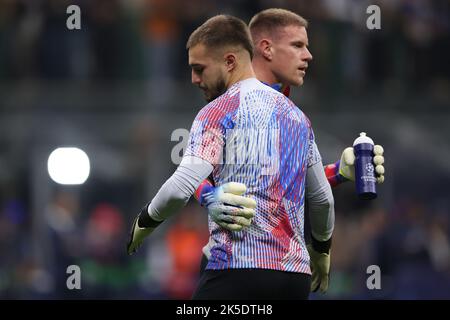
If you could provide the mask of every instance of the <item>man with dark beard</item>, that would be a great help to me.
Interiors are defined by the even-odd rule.
[[[254,216],[252,224],[238,232],[229,230],[210,220],[210,236],[214,241],[208,262],[193,299],[308,299],[311,280],[310,261],[303,234],[305,191],[313,190],[308,196],[310,204],[317,211],[313,232],[319,238],[330,238],[334,227],[334,204],[330,186],[327,181],[310,122],[304,113],[284,95],[256,79],[252,66],[253,48],[248,28],[242,21],[234,17],[221,15],[211,18],[196,30],[188,40],[189,62],[192,69],[192,82],[200,87],[209,103],[198,114],[192,126],[186,152],[176,172],[169,178],[149,204],[145,206],[134,222],[132,234],[128,249],[129,253],[134,252],[144,238],[148,235],[163,221],[183,206],[205,178],[212,174],[212,179],[217,188],[210,194],[204,196],[211,205],[207,209],[220,212],[220,204],[235,206],[234,216],[244,215]],[[245,186],[246,197],[241,197],[241,190],[234,193],[229,191],[235,190],[232,183]],[[257,200],[242,207],[236,205],[252,198]]]

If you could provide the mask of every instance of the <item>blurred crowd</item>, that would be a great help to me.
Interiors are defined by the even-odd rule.
[[[396,101],[377,105],[381,117],[390,115],[390,108],[436,114],[437,118],[421,119],[422,128],[445,131],[448,126],[436,126],[438,117],[444,122],[449,116],[450,3],[446,0],[387,0],[383,1],[335,0],[294,1],[288,0],[226,1],[210,0],[0,0],[0,168],[0,299],[66,298],[175,299],[189,298],[198,278],[201,250],[208,237],[206,211],[192,200],[181,213],[162,224],[134,257],[126,257],[125,246],[132,219],[174,168],[169,159],[173,144],[167,131],[191,124],[195,110],[184,110],[182,125],[176,116],[190,98],[187,91],[173,91],[178,85],[191,84],[185,43],[189,34],[208,17],[221,13],[233,14],[247,21],[259,10],[270,7],[282,7],[296,11],[309,20],[310,47],[314,57],[304,88],[294,90],[294,95],[305,91],[306,105],[314,106],[314,111],[338,115],[342,112],[373,111],[356,104],[342,105],[327,102],[343,97],[350,100],[362,97],[364,101]],[[418,148],[426,139],[418,127],[398,122],[398,137],[377,141],[397,131],[394,127],[378,129],[374,139],[386,148],[386,181],[377,200],[367,203],[356,200],[352,183],[334,189],[336,201],[336,226],[333,244],[330,292],[325,296],[313,294],[312,299],[419,299],[450,298],[450,202],[447,191],[450,181],[448,143],[444,135],[431,146]],[[91,149],[93,168],[87,183],[81,186],[56,186],[45,175],[36,177],[33,150],[51,148],[54,141],[60,143],[74,131]],[[178,99],[178,112],[163,114],[146,112],[140,121],[127,121],[126,114],[143,112],[126,96],[116,100],[100,95],[93,101],[85,101],[72,92],[74,103],[85,117],[64,123],[72,114],[57,106],[44,108],[46,100],[59,92],[61,82],[68,85],[83,83],[95,91],[102,87],[113,96],[116,86],[143,83],[153,100],[164,108],[167,98]],[[317,123],[316,136],[326,163],[337,160],[336,141],[348,140],[354,133],[346,132],[337,137],[336,126]],[[39,103],[25,99],[19,94],[10,99],[2,99],[19,87],[29,89],[43,83],[50,84]],[[81,7],[82,30],[68,31],[66,7],[75,3]],[[366,9],[372,3],[381,7],[381,30],[368,30]],[[66,283],[69,265],[79,265],[81,272],[81,290],[68,290]],[[366,283],[369,265],[379,265],[381,272],[381,290],[368,290]],[[27,112],[38,119],[34,124],[38,128],[48,127],[50,131],[29,131]],[[97,105],[122,105],[116,117]],[[17,117],[19,125],[7,126],[5,119]],[[342,117],[327,123],[345,126]],[[65,119],[51,123],[39,123],[41,119]],[[441,153],[436,157],[430,156],[433,146]],[[425,163],[437,168],[424,170],[419,167]],[[150,110],[159,110],[155,104],[147,104]],[[417,147],[417,155],[405,157]],[[334,140],[320,132],[336,136]]]
[[[126,199],[133,196],[133,190],[122,185],[118,190],[113,187],[90,182],[83,192],[67,187],[56,187],[44,214],[43,230],[39,237],[33,237],[34,230],[30,227],[31,213],[27,208],[26,199],[11,197],[2,204],[0,219],[0,299],[189,299],[198,280],[202,246],[206,244],[208,237],[206,212],[193,200],[177,215],[167,221],[155,231],[136,255],[127,257],[125,250],[130,225],[135,213],[136,203],[131,203]],[[367,203],[357,200],[351,184],[335,190],[336,204],[336,225],[333,237],[332,270],[328,295],[313,294],[311,299],[450,299],[450,217],[447,200],[442,203],[427,203],[424,198],[400,197],[390,209],[386,209],[382,199]],[[68,290],[66,282],[69,276],[66,268],[71,265],[78,265],[81,271],[81,290]],[[379,266],[381,273],[381,290],[369,290],[366,283],[370,275],[366,269],[372,265]],[[35,253],[43,251],[44,255],[40,259]]]
[[[202,247],[208,239],[206,217],[199,207],[188,206],[174,219],[165,223],[139,253],[131,258],[125,253],[125,245],[128,240],[129,225],[132,217],[121,210],[117,204],[103,199],[83,213],[80,201],[71,191],[57,191],[45,212],[45,231],[38,239],[39,243],[33,243],[32,229],[27,226],[26,220],[31,218],[20,201],[9,201],[2,210],[0,224],[1,237],[0,282],[0,299],[133,299],[151,298],[164,299],[188,299],[196,286]],[[72,273],[68,272],[68,267],[74,265],[79,266],[81,289],[68,290],[67,280]],[[43,248],[35,249],[35,246],[45,247],[45,259],[39,259],[34,255]]]
[[[189,81],[185,44],[189,34],[207,18],[218,13],[234,14],[247,21],[259,10],[270,7],[283,7],[300,13],[310,21],[309,35],[311,52],[315,58],[308,75],[308,82],[316,89],[329,95],[356,94],[362,89],[378,88],[399,95],[412,92],[448,98],[448,83],[450,47],[449,3],[445,0],[404,0],[386,1],[322,0],[318,1],[262,0],[231,1],[201,0],[184,1],[166,0],[1,0],[0,5],[0,78],[4,81],[29,79],[50,80],[79,80],[98,81],[147,80],[160,90],[168,92],[173,83],[179,81],[185,82]],[[70,31],[65,27],[68,16],[66,9],[71,3],[81,7],[81,30]],[[365,23],[369,16],[365,9],[373,3],[381,8],[381,30],[368,30]]]

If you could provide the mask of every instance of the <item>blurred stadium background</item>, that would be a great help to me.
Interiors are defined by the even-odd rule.
[[[191,0],[187,1],[165,0],[0,0],[0,299],[90,298],[153,299],[188,299],[196,284],[201,250],[207,239],[206,212],[193,202],[154,233],[136,256],[125,255],[125,244],[132,219],[175,169],[170,152],[179,141],[171,141],[171,133],[178,128],[189,129],[195,115],[204,104],[200,91],[191,85],[185,43],[189,34],[208,17],[220,13],[233,14],[247,21],[259,10],[270,7],[282,7],[298,12],[310,21],[309,34],[310,48],[314,57],[303,87],[293,89],[292,99],[309,115],[315,129],[316,139],[325,163],[335,162],[342,152],[363,130],[386,149],[386,181],[379,189],[379,198],[370,202],[358,201],[350,182],[335,189],[336,217],[330,290],[326,296],[312,295],[312,299],[450,299],[450,125],[450,34],[449,30],[450,4],[447,0],[403,0],[387,1],[317,0],[313,1],[265,0]],[[91,173],[86,183],[76,186],[61,186],[51,180],[47,171],[47,160],[52,150],[62,146],[75,146],[84,150],[91,160]],[[80,5],[82,30],[69,31],[66,27],[66,7],[71,4]],[[367,290],[366,267],[377,264],[381,270],[381,290]],[[73,263],[81,267],[81,290],[68,290],[66,268]],[[366,9],[372,3],[381,7],[381,30],[368,30]]]

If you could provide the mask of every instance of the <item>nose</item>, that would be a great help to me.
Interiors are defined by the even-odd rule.
[[[191,80],[192,84],[198,85],[199,83],[200,85],[201,80],[199,76],[192,70],[191,75]]]
[[[310,61],[314,58],[313,57],[311,53],[308,48],[304,48],[306,49],[305,53],[304,60],[309,61]]]

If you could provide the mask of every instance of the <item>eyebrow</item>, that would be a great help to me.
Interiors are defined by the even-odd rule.
[[[191,68],[198,67],[203,67],[203,65],[201,64],[195,63],[191,63],[193,64],[189,64],[189,65]]]
[[[295,41],[291,41],[290,44],[296,44],[305,45],[307,48],[309,45],[309,44],[304,42],[300,40],[293,40]]]

